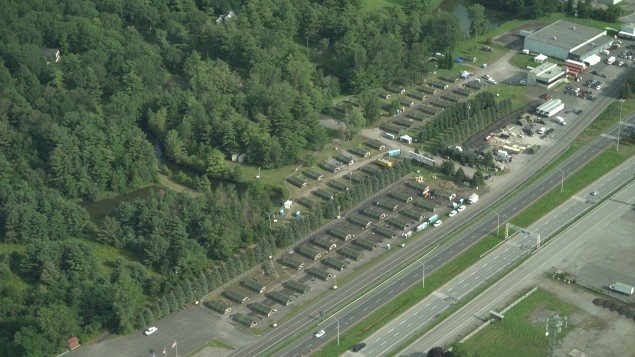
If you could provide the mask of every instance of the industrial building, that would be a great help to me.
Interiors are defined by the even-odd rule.
[[[619,37],[627,39],[635,39],[635,23],[627,23],[629,24],[624,24],[618,34]]]
[[[534,52],[563,60],[568,59],[584,62],[586,58],[593,56],[612,45],[613,38],[606,35],[606,30],[599,29],[563,20],[559,20],[533,33],[526,36],[524,40],[524,49]]]
[[[549,62],[545,62],[539,66],[529,71],[527,77],[527,85],[536,85],[543,86],[549,89],[559,83],[566,75],[566,71],[557,65],[557,64]]]

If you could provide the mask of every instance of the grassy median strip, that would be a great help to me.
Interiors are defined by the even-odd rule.
[[[520,214],[510,221],[514,224],[525,227],[536,221],[570,198],[576,193],[588,186],[606,173],[626,160],[627,156],[621,153],[613,151],[603,151],[579,170],[564,180],[563,188],[557,187],[553,189],[529,206]],[[632,152],[632,146],[627,151]]]
[[[480,255],[488,250],[500,242],[495,236],[489,235],[477,243],[471,248],[451,261],[453,264],[445,264],[425,279],[425,290],[419,285],[411,287],[381,308],[353,327],[340,335],[340,345],[338,346],[336,341],[332,341],[313,355],[318,356],[333,356],[342,353],[355,344],[372,334],[382,326],[398,316],[440,287],[480,259]]]

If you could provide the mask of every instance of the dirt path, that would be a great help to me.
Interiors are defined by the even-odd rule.
[[[159,173],[159,183],[167,188],[177,192],[187,194],[193,197],[197,197],[201,195],[201,192],[197,191],[185,186],[178,183],[167,176]]]

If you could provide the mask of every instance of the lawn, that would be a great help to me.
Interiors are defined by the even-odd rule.
[[[549,339],[545,337],[545,323],[544,318],[552,314],[558,314],[562,316],[569,316],[576,311],[576,307],[565,302],[543,290],[539,289],[506,313],[504,319],[491,324],[461,345],[456,346],[455,350],[458,355],[473,356],[477,354],[481,356],[510,356],[525,357],[544,356],[548,354],[549,344]],[[574,327],[569,323],[560,336],[560,340]]]
[[[423,289],[418,285],[410,288],[385,305],[379,310],[370,315],[345,332],[340,335],[340,346],[337,345],[337,341],[333,341],[314,353],[314,356],[334,356],[342,353],[355,344],[361,341],[433,292],[471,265],[480,259],[480,255],[486,252],[501,241],[495,237],[489,234],[464,253],[442,266],[426,278],[425,289]]]

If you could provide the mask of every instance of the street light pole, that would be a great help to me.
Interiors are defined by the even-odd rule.
[[[496,214],[497,218],[497,230],[496,237],[500,236],[499,235],[500,221],[500,216],[499,214],[495,212],[494,214]]]
[[[422,271],[422,289],[425,289],[425,263],[421,263]]]
[[[561,169],[557,169],[560,171],[561,175],[561,193],[563,193],[563,189],[564,175],[564,171]]]
[[[339,347],[340,344],[340,326],[339,319],[338,319],[334,317],[332,317],[336,320],[337,324],[337,343]]]
[[[621,134],[621,130],[622,112],[622,105],[625,100],[624,99],[620,99],[620,116],[618,126],[617,146],[616,151],[620,150],[619,149],[619,143]]]

